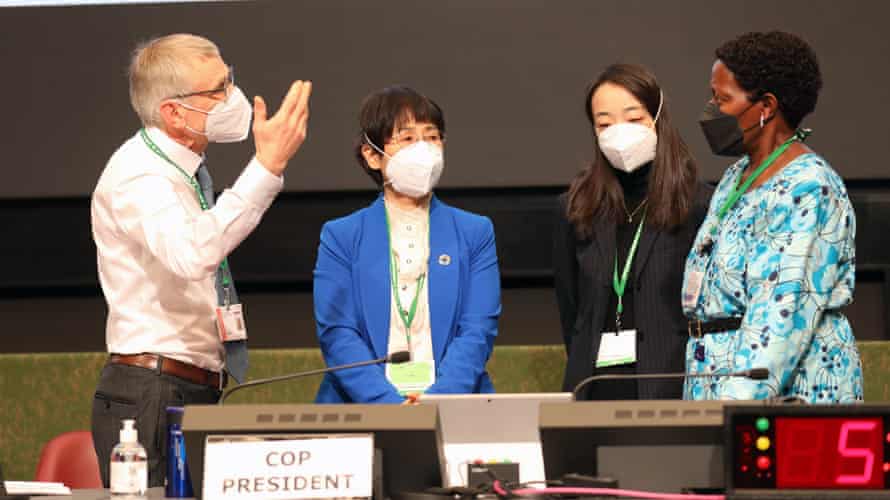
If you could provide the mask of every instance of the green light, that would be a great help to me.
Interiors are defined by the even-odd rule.
[[[769,421],[767,418],[761,417],[762,418],[758,418],[755,424],[757,430],[761,432],[765,432],[769,429],[770,425]]]

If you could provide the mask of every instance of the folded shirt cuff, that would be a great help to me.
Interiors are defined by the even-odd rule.
[[[266,208],[271,204],[275,197],[283,188],[283,177],[276,176],[270,172],[254,157],[247,166],[231,188],[238,196],[252,204],[259,207]]]

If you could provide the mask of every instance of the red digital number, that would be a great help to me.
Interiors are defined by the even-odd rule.
[[[792,483],[799,484],[809,484],[817,480],[822,465],[821,461],[825,429],[817,422],[803,421],[791,428],[784,436],[780,436],[780,441],[776,444],[784,450],[783,459],[784,479]]]
[[[873,443],[881,441],[881,436],[870,436],[877,428],[877,423],[873,421],[847,421],[842,424],[837,446],[837,450],[840,455],[837,464],[835,478],[835,483],[839,485],[865,485],[871,482],[874,471],[875,456],[872,449]],[[864,459],[861,474],[840,474],[845,459],[858,461]],[[856,448],[849,447],[849,441],[850,435],[855,432],[869,432],[867,443],[868,447]]]

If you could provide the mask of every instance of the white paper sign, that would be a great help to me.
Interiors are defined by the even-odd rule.
[[[329,435],[313,434],[308,435],[228,435],[208,436],[205,450],[203,496],[204,500],[225,499],[282,499],[348,497],[372,497],[373,434],[349,434]]]

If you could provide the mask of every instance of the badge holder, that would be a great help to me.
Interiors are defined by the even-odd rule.
[[[238,341],[247,339],[246,325],[243,315],[243,307],[241,303],[230,304],[230,289],[227,285],[225,289],[225,297],[224,304],[216,307],[217,329],[222,342]]]
[[[432,385],[435,381],[435,362],[431,360],[427,361],[414,361],[397,364],[386,364],[386,374],[387,378],[397,389],[400,395],[404,396],[410,394],[422,393]]]
[[[602,368],[635,363],[637,360],[637,343],[636,341],[637,333],[636,329],[621,329],[620,312],[616,316],[616,328],[614,332],[602,332],[595,367]]]
[[[435,381],[435,360],[427,360],[425,361],[413,361],[396,364],[385,364],[386,377],[397,389],[401,396],[405,396],[409,394],[416,394],[425,392]],[[406,350],[411,351],[410,335],[406,329],[406,339],[408,344]]]
[[[637,350],[636,345],[637,331],[633,329],[622,329],[621,318],[623,311],[623,299],[626,287],[630,276],[631,266],[634,259],[644,226],[646,213],[644,212],[636,231],[623,267],[623,271],[619,276],[618,265],[618,257],[616,253],[613,275],[613,290],[617,297],[615,328],[614,332],[602,332],[597,357],[595,361],[595,368],[601,368],[635,363],[637,359]]]

